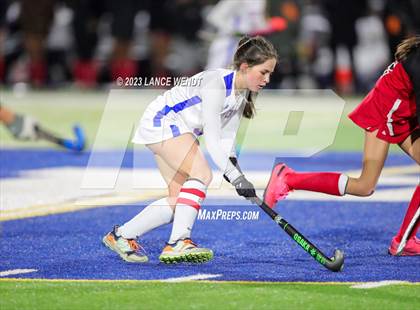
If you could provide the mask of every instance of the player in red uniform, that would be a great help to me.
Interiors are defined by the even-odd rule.
[[[369,196],[373,193],[388,153],[389,144],[397,144],[420,166],[420,35],[404,40],[399,46],[395,55],[395,62],[390,65],[379,79],[374,87],[354,111],[349,114],[349,118],[360,127],[365,130],[365,140],[362,172],[358,178],[351,178],[343,174],[327,172],[309,173],[297,173],[282,163],[275,165],[264,195],[264,201],[272,208],[278,200],[284,199],[288,192],[295,190],[305,190],[325,193],[340,196],[346,194],[358,196]],[[420,186],[417,186],[414,193],[399,231],[392,241],[388,251],[392,255],[396,255],[402,237],[413,218],[420,205]],[[415,236],[420,224],[418,219],[409,236],[405,247],[401,254],[409,256],[420,255],[420,240]]]

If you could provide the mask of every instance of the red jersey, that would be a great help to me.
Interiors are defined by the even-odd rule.
[[[375,88],[379,91],[392,97],[396,95],[405,99],[408,99],[413,96],[413,87],[409,77],[404,68],[402,64],[396,61],[391,64],[387,68],[382,75],[375,84]]]
[[[417,119],[416,104],[416,97],[411,80],[404,68],[402,64],[396,61],[389,66],[378,80],[375,86],[353,112],[349,113],[349,118],[359,126],[370,132],[378,130],[377,137],[390,143],[401,143],[415,130],[419,127]]]

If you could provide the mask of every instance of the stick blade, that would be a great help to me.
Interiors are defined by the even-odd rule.
[[[74,140],[68,139],[64,139],[63,144],[64,147],[70,150],[77,151],[75,152],[80,152],[84,150],[86,146],[86,140],[85,135],[83,129],[77,124],[73,126],[73,130],[75,138]]]
[[[342,271],[344,266],[344,253],[340,250],[336,249],[334,255],[331,259],[331,263],[330,261],[327,261],[326,266],[329,270],[336,272]]]

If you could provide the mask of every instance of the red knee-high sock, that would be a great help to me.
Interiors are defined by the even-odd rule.
[[[396,240],[397,242],[401,242],[401,240],[405,232],[411,221],[417,210],[420,206],[420,186],[417,186],[415,191],[414,192],[411,200],[407,210],[402,224],[397,235],[396,236]],[[420,221],[419,221],[414,228],[411,233],[408,237],[408,239],[416,235],[416,233],[418,230],[420,225]]]
[[[346,175],[338,173],[327,172],[309,173],[302,173],[292,172],[287,175],[285,179],[286,183],[291,189],[304,190],[324,193],[339,196],[345,195],[345,189],[348,178]]]

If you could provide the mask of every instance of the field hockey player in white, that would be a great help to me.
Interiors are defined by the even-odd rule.
[[[154,228],[173,222],[171,235],[159,258],[163,263],[193,262],[200,263],[213,259],[213,250],[197,246],[191,239],[191,232],[202,202],[206,196],[206,190],[212,179],[212,172],[196,138],[203,134],[208,153],[229,182],[235,187],[238,194],[246,198],[255,197],[255,189],[240,170],[234,151],[234,141],[241,117],[251,118],[255,115],[254,101],[257,93],[268,83],[277,61],[277,54],[271,43],[261,37],[243,37],[238,44],[233,61],[233,69],[218,69],[201,72],[191,78],[202,82],[193,87],[175,86],[151,102],[145,111],[133,138],[133,143],[146,145],[154,154],[158,167],[168,187],[168,196],[150,204],[136,216],[122,226],[117,226],[103,238],[104,244],[117,253],[125,260],[131,262],[145,262],[149,259],[136,240]]]

